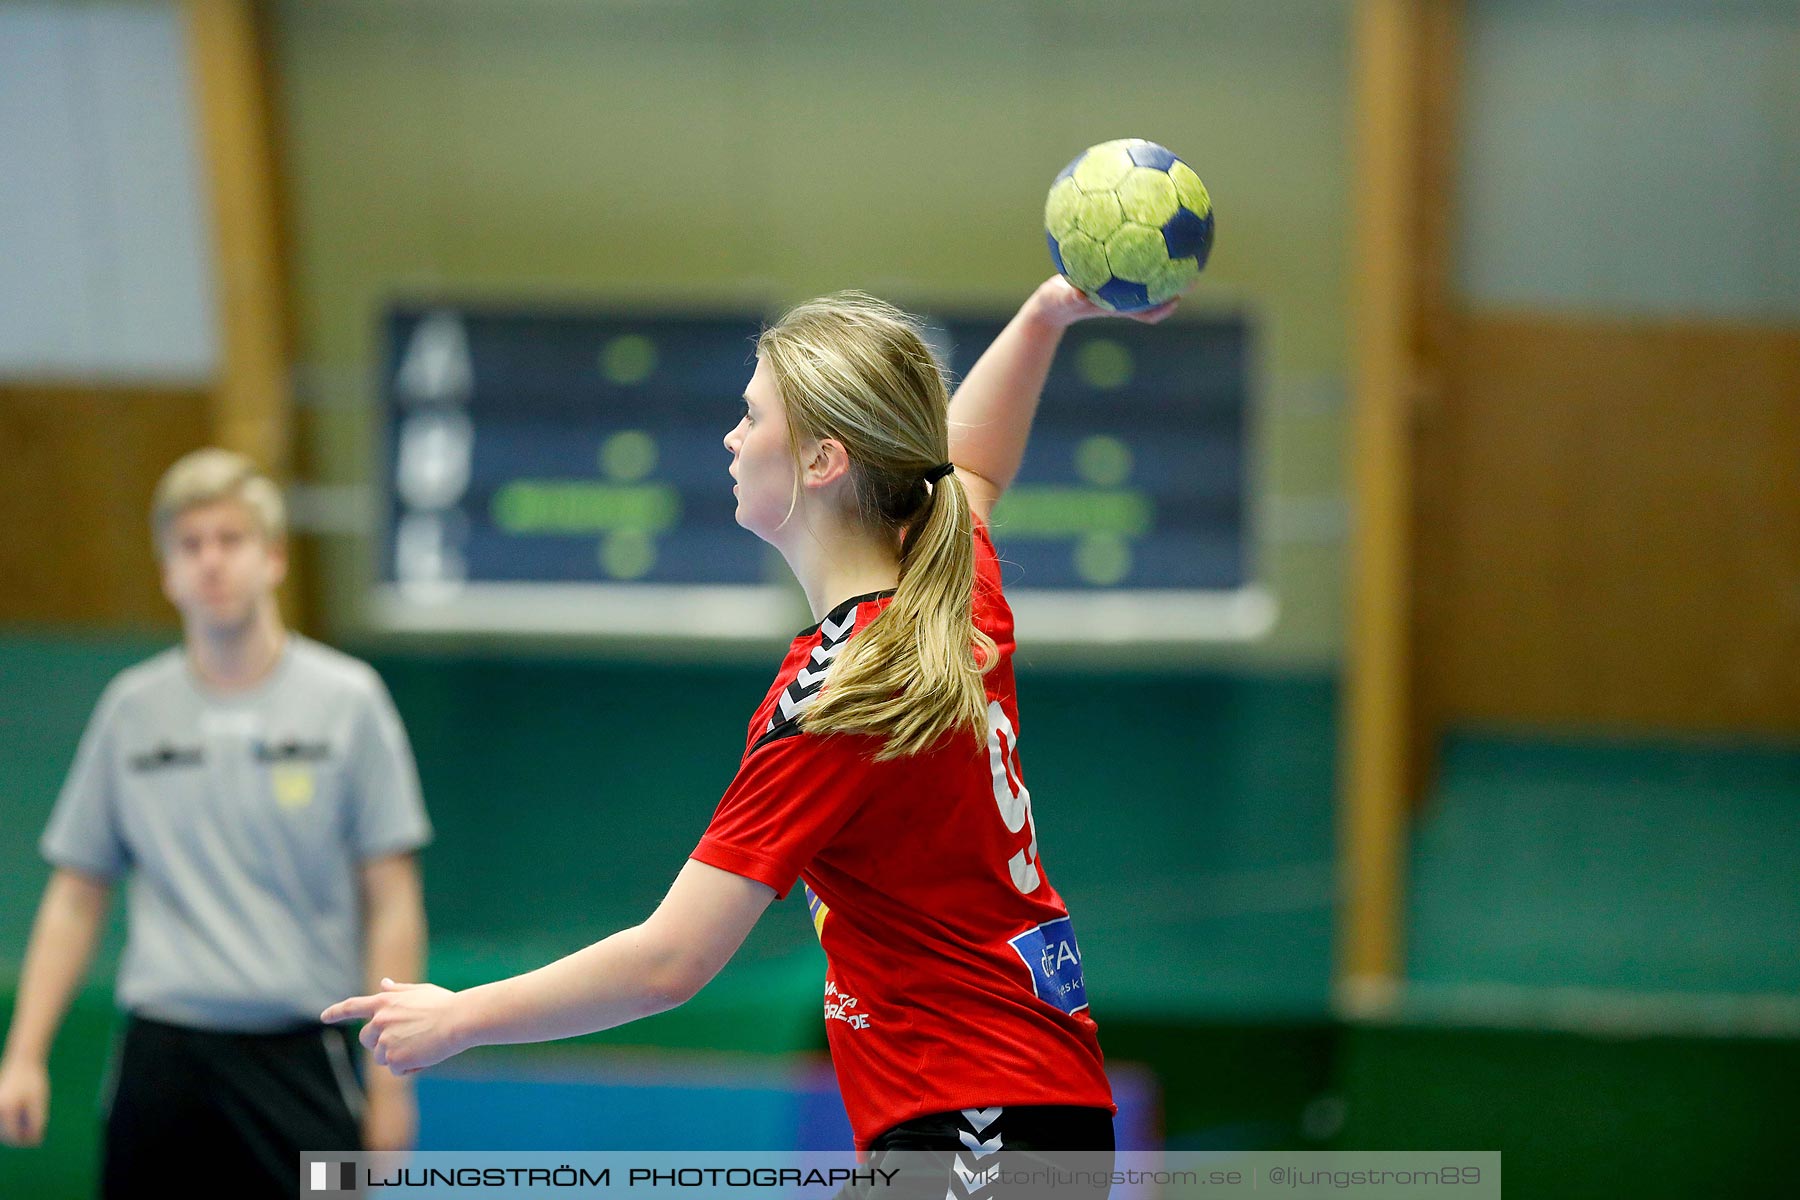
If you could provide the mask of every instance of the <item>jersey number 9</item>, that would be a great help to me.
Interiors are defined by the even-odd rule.
[[[1022,829],[1028,830],[1030,840],[1027,848],[1014,854],[1008,862],[1011,880],[1021,893],[1030,894],[1040,886],[1041,876],[1037,866],[1038,846],[1031,810],[1031,798],[1022,776],[1017,747],[1017,734],[999,701],[995,700],[988,705],[988,746],[994,796],[1008,831],[1016,834]]]

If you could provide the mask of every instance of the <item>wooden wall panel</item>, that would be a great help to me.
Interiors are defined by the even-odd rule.
[[[205,168],[219,341],[217,376],[190,390],[128,385],[0,384],[0,523],[8,532],[0,547],[0,622],[174,627],[175,615],[160,595],[147,531],[150,496],[161,473],[181,454],[209,443],[244,452],[280,484],[290,483],[295,466],[281,209],[265,13],[253,0],[186,0],[183,10],[198,143]],[[290,572],[279,598],[288,622],[304,630],[310,607],[302,603],[310,547],[290,538]]]
[[[156,481],[174,459],[209,442],[211,397],[205,390],[0,384],[0,566],[0,622],[176,627],[176,614],[160,594],[149,530],[149,506]]]
[[[1447,392],[1422,423],[1417,445],[1420,474],[1433,509],[1421,514],[1419,653],[1426,719],[1435,726],[1471,722],[1655,732],[1800,734],[1800,331],[1607,321],[1520,314],[1484,314],[1460,321]]]

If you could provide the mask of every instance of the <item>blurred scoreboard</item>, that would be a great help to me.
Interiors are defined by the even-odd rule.
[[[438,306],[397,310],[387,320],[382,389],[386,435],[375,622],[395,630],[767,639],[810,623],[782,561],[766,544],[736,525],[724,436],[737,421],[762,319],[755,315],[680,316]],[[1087,322],[1069,330],[1050,375],[1024,467],[991,522],[1022,637],[1051,642],[1240,640],[1257,636],[1273,624],[1273,601],[1253,584],[1247,521],[1248,329],[1240,317],[1146,325],[1123,321]],[[1004,326],[999,320],[951,318],[932,322],[933,347],[959,380]]]

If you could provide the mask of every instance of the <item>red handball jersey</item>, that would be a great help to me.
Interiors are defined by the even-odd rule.
[[[1051,885],[1039,855],[1030,798],[1020,767],[1012,614],[1002,594],[997,558],[985,526],[976,526],[974,620],[997,644],[1000,661],[986,676],[989,732],[985,748],[961,731],[920,755],[874,763],[875,737],[801,733],[795,719],[822,685],[826,669],[845,643],[885,608],[891,592],[852,598],[794,639],[772,687],[752,718],[740,767],[692,858],[767,884],[784,898],[800,877],[828,964],[823,1003],[829,1046],[859,1150],[892,1126],[919,1115],[975,1107],[1049,1104],[1115,1108],[1087,1001],[1080,952],[1065,904]]]

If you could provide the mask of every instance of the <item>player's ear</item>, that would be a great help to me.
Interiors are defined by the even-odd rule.
[[[847,475],[850,467],[848,452],[840,441],[834,438],[824,438],[803,444],[802,450],[804,455],[802,478],[807,487],[824,487]]]

